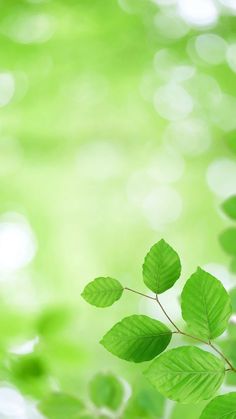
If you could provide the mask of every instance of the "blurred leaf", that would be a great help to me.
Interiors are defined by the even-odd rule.
[[[128,402],[128,403],[123,415],[124,419],[128,419],[132,418],[139,419],[150,419],[163,418],[164,410],[164,398],[161,394],[157,392],[157,390],[152,387],[147,383],[145,383],[146,385],[135,391]]]
[[[181,296],[182,317],[186,322],[191,331],[199,337],[210,339],[214,338],[222,334],[227,327],[232,310],[230,297],[224,288],[221,282],[213,276],[199,267],[196,272],[188,279],[183,289]]]
[[[222,205],[222,207],[226,215],[227,215],[231,218],[235,220],[236,220],[236,196],[232,196],[226,200]]]
[[[73,396],[68,395],[63,393],[54,393],[49,396],[39,404],[39,410],[49,419],[78,419],[80,413],[84,408],[84,407],[81,401]]]
[[[160,356],[152,362],[148,369],[145,371],[145,375],[148,379],[157,389],[163,395],[173,400],[184,403],[194,403],[211,398],[216,392],[222,383],[225,375],[225,367],[223,361],[210,353],[193,346],[185,346],[176,348],[168,351]]]
[[[228,145],[232,152],[236,153],[236,131],[234,131],[236,130],[232,131],[228,133],[227,134],[225,138],[226,138],[226,141]]]
[[[222,232],[219,238],[220,242],[220,243],[226,253],[227,253],[234,256],[236,255],[236,228],[231,227],[231,228],[226,229],[223,233]]]
[[[160,294],[172,287],[179,277],[181,272],[181,266],[179,257],[175,250],[170,246],[162,239],[152,247],[147,255],[146,255],[143,266],[143,279],[146,286],[156,294]]]
[[[133,315],[123,319],[118,323],[105,335],[101,341],[101,344],[110,352],[122,359],[134,362],[141,362],[150,360],[165,350],[171,340],[172,332],[163,324],[159,321],[144,315]]]
[[[37,321],[36,327],[39,334],[44,336],[51,337],[55,334],[62,331],[66,326],[70,318],[70,314],[67,308],[58,307],[56,308],[52,307],[42,312],[42,313]]]
[[[9,371],[11,380],[23,393],[31,395],[35,397],[41,397],[46,394],[50,387],[49,381],[48,368],[43,357],[33,353],[31,354],[12,356],[9,360]]]
[[[235,419],[236,417],[236,392],[232,393],[230,393],[218,396],[211,401],[205,408],[202,413],[200,417],[200,419],[221,419],[225,418],[230,419]]]
[[[120,405],[121,405],[124,394],[123,386],[119,380],[113,375],[108,373],[99,373],[94,377],[90,383],[89,388],[89,392],[92,402],[98,407],[107,407],[113,410],[117,410]]]
[[[115,279],[108,277],[100,277],[95,279],[87,285],[81,295],[87,302],[95,306],[100,307],[106,307],[111,306],[115,302],[121,298],[123,292],[123,288],[121,284]]]

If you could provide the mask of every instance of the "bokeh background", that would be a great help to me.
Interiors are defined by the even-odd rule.
[[[86,283],[98,276],[109,275],[118,279],[125,285],[144,292],[141,267],[144,257],[151,245],[163,237],[179,252],[184,272],[179,283],[162,298],[171,315],[180,320],[178,297],[187,278],[199,265],[221,279],[228,290],[234,287],[236,277],[229,269],[229,259],[220,246],[218,236],[230,222],[220,209],[223,200],[236,192],[236,0],[1,0],[0,31],[0,361],[0,419],[37,419],[45,417],[38,409],[38,403],[52,391],[59,390],[80,398],[90,407],[92,417],[99,417],[99,413],[89,400],[89,383],[96,373],[109,371],[125,384],[127,398],[138,389],[147,386],[142,375],[143,365],[131,365],[112,356],[98,343],[104,333],[122,317],[140,312],[162,319],[158,307],[134,295],[126,295],[110,309],[100,310],[85,304],[80,295]],[[137,409],[133,401],[120,417],[132,419],[143,418],[196,419],[203,406],[176,405],[156,394],[155,414],[145,399]]]

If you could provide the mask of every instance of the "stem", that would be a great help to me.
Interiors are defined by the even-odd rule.
[[[176,330],[177,331],[171,332],[176,334],[176,333],[180,334],[184,336],[188,337],[205,344],[209,346],[222,357],[229,367],[224,371],[231,371],[236,372],[236,369],[227,358],[218,348],[214,346],[210,340],[206,341],[202,339],[184,332],[175,324],[168,314],[159,300],[158,296],[156,293],[156,297],[152,297],[143,293],[137,291],[127,287],[124,287],[124,289],[152,300],[156,301],[159,306],[166,317]]]
[[[222,352],[215,347],[211,342],[212,341],[206,341],[194,336],[184,332],[178,328],[169,316],[160,302],[158,298],[158,295],[156,295],[156,300],[161,309],[170,322],[175,328],[179,334],[186,336],[203,343],[209,346],[223,358],[228,365],[232,371],[236,372],[236,370],[231,363]]]
[[[170,322],[174,327],[177,331],[179,333],[181,333],[181,331],[178,327],[172,320],[169,316],[160,302],[158,298],[158,295],[156,295],[156,300],[161,309]]]
[[[130,291],[134,293],[150,299],[155,300],[156,300],[155,298],[142,293],[127,287],[124,287],[124,290],[126,290]]]
[[[229,366],[232,371],[236,372],[236,370],[229,360],[226,357],[223,353],[210,342],[209,341],[209,346],[211,346],[225,361]]]

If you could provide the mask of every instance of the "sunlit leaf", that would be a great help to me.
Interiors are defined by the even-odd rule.
[[[121,403],[124,395],[124,390],[123,386],[119,380],[113,375],[109,373],[97,373],[90,383],[89,388],[90,397],[94,404],[98,407],[107,407],[113,410],[117,410]]]
[[[123,292],[123,288],[121,284],[115,279],[108,277],[100,277],[95,279],[87,285],[81,295],[87,302],[95,306],[100,307],[106,307],[111,306],[115,302],[121,298]]]
[[[146,376],[149,380],[157,389],[161,393],[165,396],[173,400],[184,403],[193,403],[211,398],[215,393],[222,383],[225,375],[225,367],[223,361],[210,353],[193,346],[186,346],[173,349],[166,352],[153,361],[145,373]]]
[[[103,338],[101,342],[104,347],[109,351],[120,358],[124,359],[128,361],[139,362],[147,361],[152,359],[163,351],[168,345],[171,339],[172,335],[171,331],[163,324],[159,321],[144,315],[133,315],[125,318],[115,325],[112,328]]]
[[[203,338],[212,339],[222,334],[227,327],[228,321],[232,311],[230,298],[223,286],[222,283],[213,276],[199,267],[196,272],[188,279],[183,289],[181,297],[181,305],[183,318],[192,332]]]
[[[157,294],[160,294],[172,287],[179,277],[181,272],[181,266],[179,257],[175,250],[162,239],[152,247],[147,255],[146,255],[143,266],[143,276],[144,282],[148,288]]]
[[[202,413],[200,417],[200,419],[236,419],[236,392],[231,392],[233,393],[230,393],[218,396],[211,401],[205,408]]]
[[[221,244],[221,245],[226,253],[227,253],[234,256],[236,255],[236,228],[232,227],[227,229],[220,235],[219,239]]]
[[[222,205],[222,207],[225,213],[231,218],[235,220],[236,220],[236,195],[229,197]]]
[[[39,404],[39,410],[49,419],[75,419],[79,418],[80,411],[83,411],[84,407],[81,401],[73,396],[62,393],[53,393],[44,400]]]

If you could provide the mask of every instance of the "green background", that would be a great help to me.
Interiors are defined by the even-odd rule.
[[[219,234],[230,223],[220,210],[221,201],[236,191],[235,131],[236,127],[236,49],[232,47],[236,41],[235,11],[215,2],[218,18],[206,25],[191,22],[184,16],[180,17],[177,2],[154,2],[146,0],[69,0],[33,1],[2,0],[0,22],[0,225],[0,320],[1,386],[17,389],[31,407],[52,391],[59,389],[87,401],[88,383],[97,372],[110,371],[127,381],[133,387],[144,380],[141,373],[143,366],[131,365],[112,356],[98,343],[105,332],[122,317],[140,312],[161,318],[158,307],[135,296],[126,294],[113,307],[102,310],[87,305],[80,296],[85,285],[96,276],[111,276],[144,293],[141,265],[151,245],[163,237],[179,252],[184,272],[174,288],[162,299],[175,319],[181,319],[177,301],[183,284],[197,266],[206,267],[222,281],[228,290],[234,286],[235,277],[228,269],[229,261],[218,241]],[[197,417],[198,407],[178,406],[169,401],[163,418]],[[15,419],[39,417],[36,411],[20,416],[16,400]],[[211,45],[209,34],[217,35]],[[131,409],[128,418],[137,418]],[[22,346],[31,341],[31,348]]]

